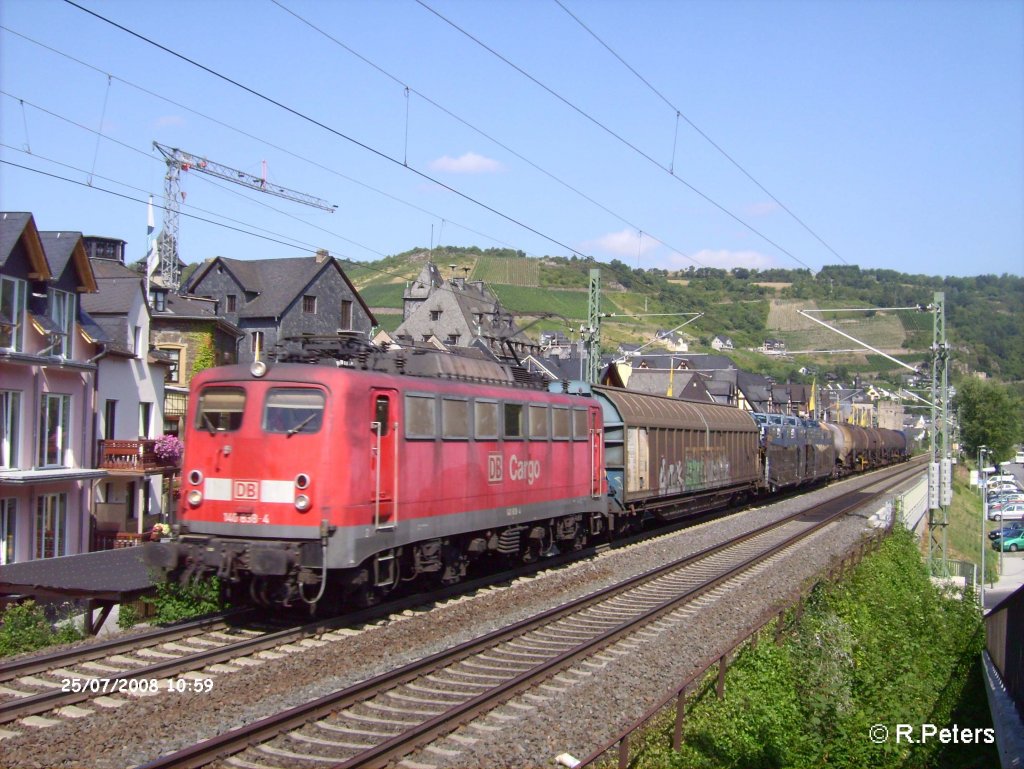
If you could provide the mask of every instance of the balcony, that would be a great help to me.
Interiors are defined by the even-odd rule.
[[[138,440],[99,440],[99,467],[112,473],[142,474],[161,473],[177,469],[178,465],[166,462],[158,458],[154,451],[155,439],[142,439]]]

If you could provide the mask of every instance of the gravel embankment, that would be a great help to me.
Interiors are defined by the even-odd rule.
[[[321,645],[296,644],[290,653],[256,655],[260,664],[241,667],[235,672],[213,672],[213,692],[173,694],[163,691],[153,696],[120,698],[120,707],[89,706],[93,713],[83,717],[49,717],[57,724],[38,728],[19,722],[0,729],[15,733],[0,740],[3,767],[96,767],[102,769],[132,766],[306,701],[517,621],[673,559],[711,546],[849,488],[849,482],[600,555],[583,562],[398,617]],[[553,765],[554,756],[567,751],[581,757],[629,723],[676,682],[692,672],[699,660],[718,652],[770,605],[825,568],[832,557],[856,542],[866,529],[866,520],[852,515],[836,529],[803,547],[800,554],[761,569],[737,591],[715,591],[716,598],[684,621],[664,627],[655,637],[621,648],[629,654],[613,655],[604,668],[589,675],[558,678],[548,700],[528,699],[529,710],[507,703],[485,722],[499,731],[463,728],[456,735],[470,740],[443,739],[436,744],[445,752],[424,752],[414,760],[439,766],[498,767]]]

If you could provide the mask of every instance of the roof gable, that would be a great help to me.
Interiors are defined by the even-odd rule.
[[[97,292],[96,279],[82,239],[82,233],[71,231],[41,231],[39,236],[56,282],[72,281],[77,292]]]
[[[23,245],[29,261],[28,278],[35,280],[50,280],[53,275],[32,214],[21,212],[0,212],[0,268],[5,267],[19,242]]]

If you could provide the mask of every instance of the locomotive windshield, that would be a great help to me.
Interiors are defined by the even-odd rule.
[[[241,425],[245,403],[245,392],[242,388],[232,387],[208,387],[201,392],[197,409],[195,427],[212,433],[220,431],[237,431]]]
[[[293,435],[300,432],[315,433],[321,429],[325,402],[324,394],[318,390],[303,388],[280,388],[270,390],[266,399],[263,417],[263,429],[267,432]]]

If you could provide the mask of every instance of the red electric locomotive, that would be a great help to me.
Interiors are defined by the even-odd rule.
[[[557,547],[582,547],[589,532],[601,531],[607,506],[600,407],[592,400],[517,383],[512,369],[489,362],[427,352],[405,356],[364,355],[328,366],[287,363],[218,367],[203,372],[193,380],[183,470],[179,536],[172,542],[147,547],[147,560],[153,565],[188,573],[214,571],[231,586],[248,590],[254,602],[274,605],[372,603],[401,582],[426,575],[445,583],[460,580],[472,559],[491,554],[528,562]]]

